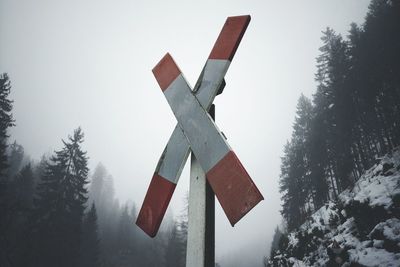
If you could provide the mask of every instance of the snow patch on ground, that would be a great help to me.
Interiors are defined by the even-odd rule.
[[[298,230],[288,234],[288,246],[286,251],[275,257],[286,258],[288,263],[292,266],[327,266],[329,259],[327,251],[332,245],[334,240],[346,251],[348,258],[342,266],[349,266],[353,263],[357,263],[363,266],[400,266],[400,222],[399,218],[400,200],[400,149],[396,149],[391,153],[380,159],[380,162],[371,168],[357,181],[352,189],[347,189],[340,194],[336,203],[331,201],[315,212],[307,222],[300,226]],[[379,221],[372,225],[371,231],[366,235],[361,233],[359,224],[364,222],[348,214],[346,208],[351,207],[353,202],[367,209],[376,208],[382,210],[385,218],[372,218]],[[305,255],[300,258],[292,255],[299,254],[299,250]],[[354,207],[356,213],[359,206]],[[306,250],[312,246],[313,249]]]
[[[400,150],[395,150],[392,155],[388,155],[383,158],[380,163],[374,166],[365,173],[356,183],[351,191],[348,189],[343,192],[339,195],[340,200],[347,205],[349,201],[353,199],[363,203],[367,200],[369,200],[372,207],[377,206],[383,206],[387,209],[393,204],[392,199],[393,195],[400,194],[400,174],[399,170],[400,162]]]
[[[396,267],[400,266],[400,255],[388,252],[383,249],[377,249],[372,247],[372,248],[353,249],[349,250],[350,254],[350,261],[357,262],[365,266],[383,266],[392,267],[390,266]]]

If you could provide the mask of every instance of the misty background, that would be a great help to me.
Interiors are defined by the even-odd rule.
[[[216,98],[216,122],[266,199],[259,204],[232,229],[216,200],[216,261],[222,264],[234,261],[237,266],[243,266],[240,261],[262,265],[262,256],[267,255],[275,227],[281,223],[278,180],[284,144],[290,137],[297,100],[301,93],[310,97],[315,90],[315,59],[319,53],[321,33],[328,25],[346,37],[351,22],[362,23],[370,1],[255,1],[251,3],[224,1],[205,1],[194,3],[171,1],[164,3],[149,0],[144,3],[131,1],[15,1],[0,0],[0,72],[8,72],[12,85],[10,98],[14,100],[13,114],[17,125],[11,129],[11,139],[17,140],[32,159],[39,160],[43,154],[50,154],[61,147],[61,141],[77,127],[81,126],[85,134],[84,149],[88,151],[90,171],[93,171],[98,162],[102,162],[114,179],[116,197],[121,203],[131,200],[140,208],[150,180],[163,149],[175,125],[176,121],[153,76],[151,70],[166,52],[171,53],[190,84],[194,85],[227,16],[250,14],[252,19],[225,78],[227,84],[223,93]],[[189,173],[187,164],[171,201],[169,211],[176,217],[181,214],[188,189]]]

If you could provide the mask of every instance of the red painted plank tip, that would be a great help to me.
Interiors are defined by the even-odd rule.
[[[154,237],[157,233],[167,208],[176,186],[175,184],[155,173],[151,181],[147,192],[140,211],[136,221],[136,225],[140,227],[143,231],[151,237]]]
[[[225,23],[209,56],[209,59],[223,59],[232,61],[232,60],[237,49],[251,19],[250,15],[246,15],[242,16],[238,16],[228,17]]]
[[[181,72],[172,57],[168,52],[159,62],[153,69],[152,71],[158,83],[162,90],[163,91],[165,91],[168,87],[176,78]]]
[[[262,195],[234,152],[230,150],[206,175],[208,180],[221,205],[231,224],[233,226],[245,215],[262,200],[264,199]]]

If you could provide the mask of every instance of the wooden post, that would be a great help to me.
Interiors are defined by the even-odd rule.
[[[215,265],[215,198],[214,193],[211,188],[206,179],[206,176],[199,164],[193,153],[191,155],[190,181],[189,198],[188,225],[187,247],[186,262],[186,267],[207,267]],[[215,119],[215,106],[212,105],[209,112],[213,119]]]
[[[210,266],[215,267],[215,195],[210,185],[206,179],[206,231],[205,236],[206,234],[205,242],[206,246],[205,251],[206,252],[205,259],[205,266]],[[213,103],[210,108],[209,113],[215,122],[215,106]],[[224,83],[221,91],[221,93],[225,84]]]

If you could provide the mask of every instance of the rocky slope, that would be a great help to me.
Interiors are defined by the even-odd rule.
[[[382,158],[379,163],[371,168],[357,181],[352,189],[348,189],[340,194],[337,201],[331,201],[314,213],[309,220],[295,231],[282,238],[280,245],[280,250],[274,252],[270,257],[268,264],[272,266],[400,266],[400,148]]]

